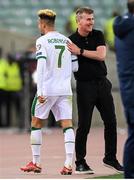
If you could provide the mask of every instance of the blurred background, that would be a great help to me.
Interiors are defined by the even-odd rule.
[[[125,12],[126,4],[126,0],[50,0],[46,1],[40,0],[0,0],[0,129],[14,128],[20,131],[29,130],[30,126],[30,114],[31,104],[35,94],[36,90],[36,72],[35,47],[35,43],[36,39],[40,36],[37,26],[37,14],[38,10],[46,8],[52,9],[57,12],[56,26],[57,30],[62,33],[68,36],[76,29],[75,25],[74,14],[75,9],[81,6],[87,6],[91,7],[94,11],[95,17],[95,28],[103,31],[106,39],[107,45],[107,57],[106,62],[108,70],[108,78],[112,81],[113,87],[112,91],[114,98],[115,105],[118,123],[119,128],[125,127],[125,121],[122,104],[121,102],[119,88],[118,79],[116,71],[116,61],[113,43],[112,24],[114,19],[116,15],[121,14]],[[72,85],[74,94],[73,113],[73,117],[74,125],[77,126],[77,112],[75,86],[75,81],[73,77],[72,81]],[[92,126],[102,126],[102,122],[100,116],[96,110],[95,110],[93,115]],[[59,125],[55,123],[53,115],[50,113],[49,119],[46,123],[46,127],[50,128],[53,127],[59,127]]]

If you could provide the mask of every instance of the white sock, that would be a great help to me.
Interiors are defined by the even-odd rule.
[[[65,129],[64,134],[65,149],[66,155],[66,159],[64,165],[64,166],[69,167],[71,166],[72,167],[73,158],[74,150],[75,141],[74,130],[71,128],[67,128],[69,129]]]
[[[33,162],[35,165],[35,163],[39,165],[40,163],[40,153],[42,141],[42,134],[41,129],[33,129],[35,130],[31,130],[31,146],[33,158]]]

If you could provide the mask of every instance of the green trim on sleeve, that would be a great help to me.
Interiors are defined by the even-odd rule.
[[[37,60],[41,58],[44,59],[48,59],[44,56],[40,56],[35,58],[37,59]]]

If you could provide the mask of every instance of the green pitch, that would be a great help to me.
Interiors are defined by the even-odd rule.
[[[117,174],[113,175],[105,176],[96,177],[93,179],[123,179],[124,177],[124,175],[122,174]]]

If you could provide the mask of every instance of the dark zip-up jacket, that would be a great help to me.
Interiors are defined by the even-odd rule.
[[[123,102],[127,105],[134,105],[134,14],[128,13],[124,14],[126,15],[120,16],[119,16],[115,19],[113,27],[115,35],[115,46],[117,62],[117,66],[120,83],[121,92],[123,96]]]
[[[117,58],[118,64],[118,68],[119,76],[128,76],[132,74],[134,75],[134,15],[129,13],[126,14],[122,16],[119,16],[115,19],[113,29],[114,27],[114,32],[116,36],[115,39],[115,46]]]

